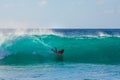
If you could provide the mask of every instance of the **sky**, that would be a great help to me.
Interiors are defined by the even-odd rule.
[[[120,28],[120,0],[0,0],[0,28]]]

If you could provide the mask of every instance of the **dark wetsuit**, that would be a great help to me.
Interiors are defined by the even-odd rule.
[[[53,50],[52,48],[51,50],[58,55],[62,55],[64,53],[64,49],[57,51],[57,50],[56,46]]]
[[[57,52],[58,55],[62,55],[64,52],[64,50],[61,50]]]

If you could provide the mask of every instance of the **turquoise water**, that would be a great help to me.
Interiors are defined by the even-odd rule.
[[[13,30],[1,31],[0,36],[0,80],[119,80],[120,78],[120,40],[119,33],[120,35],[120,30],[93,30],[85,29],[87,30],[75,29],[58,29],[54,30],[22,30],[16,31],[18,30]],[[65,51],[63,55],[59,56],[55,54],[50,50],[54,48],[55,47],[59,50],[64,49]]]
[[[113,64],[120,63],[120,38],[116,37],[99,37],[95,38],[81,37],[64,37],[52,35],[41,35],[43,36],[35,35],[30,36],[30,35],[28,36],[21,36],[17,37],[14,39],[5,41],[1,46],[1,48],[5,50],[6,52],[7,50],[6,55],[2,56],[4,57],[1,61],[1,63],[16,63],[14,64],[21,62],[19,63],[23,63],[27,62],[29,63],[40,62],[52,62],[56,61],[73,62],[91,63],[104,63]],[[59,49],[65,49],[65,52],[63,56],[61,57],[57,56],[50,50],[55,47],[56,47]],[[3,54],[5,53],[0,53]]]
[[[118,65],[104,65],[88,64],[84,64],[76,63],[78,64],[73,63],[69,64],[65,63],[54,63],[50,64],[46,63],[48,64],[43,64],[27,65],[18,65],[10,66],[6,65],[8,66],[3,65],[5,66],[0,66],[0,80],[119,80],[120,78],[120,66]]]

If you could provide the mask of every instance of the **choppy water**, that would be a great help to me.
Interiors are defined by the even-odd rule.
[[[76,63],[78,64],[72,63],[73,64],[61,63],[53,63],[55,64],[51,63],[53,64],[48,64],[30,65],[8,66],[0,66],[0,80],[119,80],[120,78],[120,66],[118,65],[103,65],[87,64],[82,64]]]

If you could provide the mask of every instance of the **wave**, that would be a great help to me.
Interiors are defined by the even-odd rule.
[[[90,63],[110,63],[108,64],[120,63],[120,38],[112,36],[108,37],[99,36],[97,37],[80,36],[74,37],[66,36],[62,35],[62,36],[52,32],[52,34],[34,34],[30,35],[26,34],[18,35],[2,35],[0,38],[4,38],[5,39],[1,42],[0,49],[0,62],[1,64],[6,63],[33,63],[38,62],[36,63],[45,62],[52,62],[56,61],[71,62]],[[66,50],[65,51],[63,56],[58,56],[51,51],[52,47],[53,48],[56,47],[57,47],[58,50],[62,49]]]

